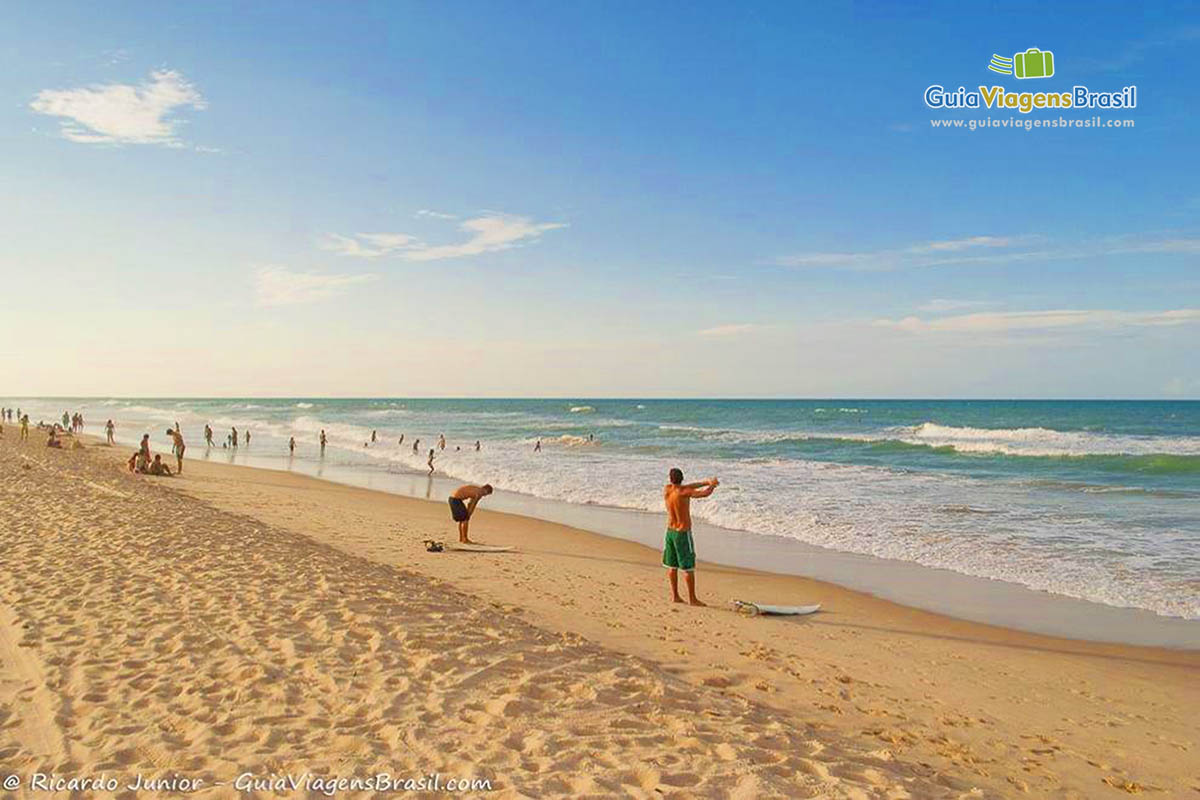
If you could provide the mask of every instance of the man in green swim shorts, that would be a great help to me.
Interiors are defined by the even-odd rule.
[[[695,553],[690,514],[690,499],[709,497],[720,483],[715,477],[700,483],[683,484],[683,472],[676,467],[669,471],[669,482],[664,488],[664,500],[668,514],[668,526],[665,537],[663,556],[663,564],[666,568],[673,602],[680,603],[684,602],[678,591],[678,570],[684,570],[690,605],[699,606],[707,605],[696,597],[694,572],[695,564]]]

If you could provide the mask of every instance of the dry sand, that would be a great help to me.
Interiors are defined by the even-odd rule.
[[[536,520],[482,511],[473,522],[473,536],[520,549],[510,555],[427,554],[420,541],[454,535],[445,505],[346,487],[291,474],[188,461],[182,479],[135,476],[123,471],[124,448],[45,449],[39,435],[23,447],[7,425],[0,460],[0,772],[201,777],[200,797],[239,795],[228,783],[240,773],[481,777],[491,779],[497,796],[971,797],[1199,796],[1200,653],[1073,642],[953,620],[804,579],[700,565],[700,595],[714,602],[739,594],[778,600],[820,599],[824,613],[804,619],[745,618],[721,608],[695,609],[669,604],[657,553],[644,547]]]

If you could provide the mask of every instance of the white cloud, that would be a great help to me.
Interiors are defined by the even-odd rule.
[[[1110,330],[1133,327],[1166,326],[1200,323],[1200,309],[1186,309],[1140,312],[1112,310],[1057,310],[1010,312],[985,312],[929,319],[911,316],[898,320],[881,319],[874,322],[875,326],[893,328],[916,333],[933,332],[948,332],[964,334],[983,333],[1002,333],[1079,328]]]
[[[462,221],[457,228],[467,235],[465,240],[455,244],[439,245],[427,244],[408,234],[392,233],[356,234],[352,236],[329,234],[319,243],[322,248],[347,256],[370,258],[393,255],[407,261],[430,261],[464,257],[513,248],[536,240],[546,231],[566,227],[561,223],[537,223],[526,217],[495,213],[490,213]]]
[[[112,84],[62,90],[42,90],[29,105],[37,113],[59,117],[63,137],[74,142],[94,144],[156,144],[176,147],[184,145],[176,136],[180,120],[172,115],[183,107],[203,110],[208,105],[199,92],[176,71],[162,70],[152,73],[148,80],[138,85]]]
[[[713,338],[728,338],[740,336],[765,330],[769,326],[747,323],[741,323],[739,324],[729,324],[721,325],[698,331],[698,335]]]
[[[415,237],[403,234],[379,233],[362,233],[349,237],[331,233],[326,235],[319,244],[321,248],[341,255],[368,258],[380,257],[418,243]]]
[[[974,247],[1007,247],[1013,242],[1011,238],[981,235],[952,240],[934,241],[912,248],[912,252],[920,253],[925,252],[950,251],[959,251]]]
[[[455,215],[427,209],[421,209],[416,212],[416,216],[421,217],[426,217],[438,219],[450,220],[459,218]]]
[[[923,266],[948,262],[937,254],[962,252],[973,248],[1006,248],[1021,240],[1011,237],[1002,237],[987,235],[977,235],[962,238],[934,241],[913,245],[907,248],[852,252],[821,252],[792,255],[776,259],[775,263],[782,266],[799,267],[823,267],[857,269],[891,269],[906,266]]]
[[[792,255],[775,259],[773,263],[781,266],[805,268],[824,267],[838,269],[879,270],[971,264],[1002,264],[1036,260],[1047,261],[1061,261],[1135,254],[1200,254],[1200,238],[1177,237],[1168,239],[1151,233],[1109,237],[1096,241],[1067,243],[1048,247],[1041,236],[1008,237],[983,235],[926,242],[904,248],[853,252],[823,252]],[[1034,242],[1043,245],[1036,249],[1029,249]]]
[[[255,275],[254,284],[258,306],[277,306],[309,303],[338,294],[346,287],[371,281],[378,277],[373,274],[345,275],[325,275],[316,273],[294,272],[282,267],[268,266],[259,269]]]
[[[985,306],[995,304],[987,301],[981,301],[935,298],[918,307],[918,310],[927,312],[938,313]]]

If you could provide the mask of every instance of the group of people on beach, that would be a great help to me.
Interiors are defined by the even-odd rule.
[[[159,476],[168,476],[182,474],[183,468],[183,459],[186,446],[177,421],[175,429],[169,428],[165,429],[165,433],[172,443],[172,453],[176,459],[176,469],[173,474],[169,465],[163,461],[161,454],[151,454],[150,435],[147,433],[143,435],[138,450],[128,459],[128,468],[130,472]]]
[[[15,410],[15,419],[19,423],[20,435],[19,437],[21,441],[27,440],[29,435],[29,419],[28,414],[23,414],[19,408]],[[0,410],[0,436],[3,436],[3,422],[7,420],[10,424],[14,422],[14,409],[10,408],[4,408]]]
[[[679,592],[678,573],[684,571],[688,603],[694,606],[706,605],[695,596],[695,549],[690,512],[690,500],[710,497],[719,485],[717,478],[685,484],[680,468],[671,468],[668,474],[668,482],[663,489],[663,499],[668,518],[661,562],[666,569],[672,602],[686,602]],[[138,449],[128,460],[128,471],[147,475],[166,476],[182,473],[186,446],[179,422],[172,428],[165,429],[176,464],[174,472],[161,456],[151,452],[150,435],[144,433]],[[467,484],[460,486],[449,495],[448,502],[452,520],[457,524],[460,544],[475,544],[469,537],[470,521],[480,501],[494,492],[492,484]],[[39,422],[37,427],[48,431],[47,447],[62,447],[60,433],[80,433],[84,425],[83,414],[64,411],[61,424]],[[447,448],[445,434],[438,434],[437,447],[428,449],[427,465],[431,476],[435,470],[434,463],[436,452]],[[16,408],[15,417],[21,424],[21,441],[28,439],[29,417]],[[3,407],[0,411],[0,435],[3,435],[3,421],[14,422],[14,409]],[[223,447],[239,447],[239,431],[232,426]],[[107,444],[115,444],[115,424],[110,418],[104,426]],[[213,429],[207,422],[203,428],[206,446],[215,447]],[[318,442],[323,456],[327,442],[326,432],[321,428]],[[370,439],[363,446],[368,447],[379,442],[378,431],[372,430]],[[296,443],[294,436],[288,440],[289,453],[295,453]],[[420,438],[412,442],[412,453],[420,453]],[[245,430],[243,442],[249,447],[251,439],[250,430]],[[404,446],[405,435],[401,434],[396,446]],[[541,439],[535,443],[534,452],[541,452]],[[476,440],[473,447],[476,452],[481,451],[481,442]]]

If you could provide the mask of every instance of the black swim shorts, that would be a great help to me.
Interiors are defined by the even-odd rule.
[[[457,522],[466,522],[469,518],[469,514],[465,504],[460,498],[450,497],[448,502],[450,507],[452,518]]]

